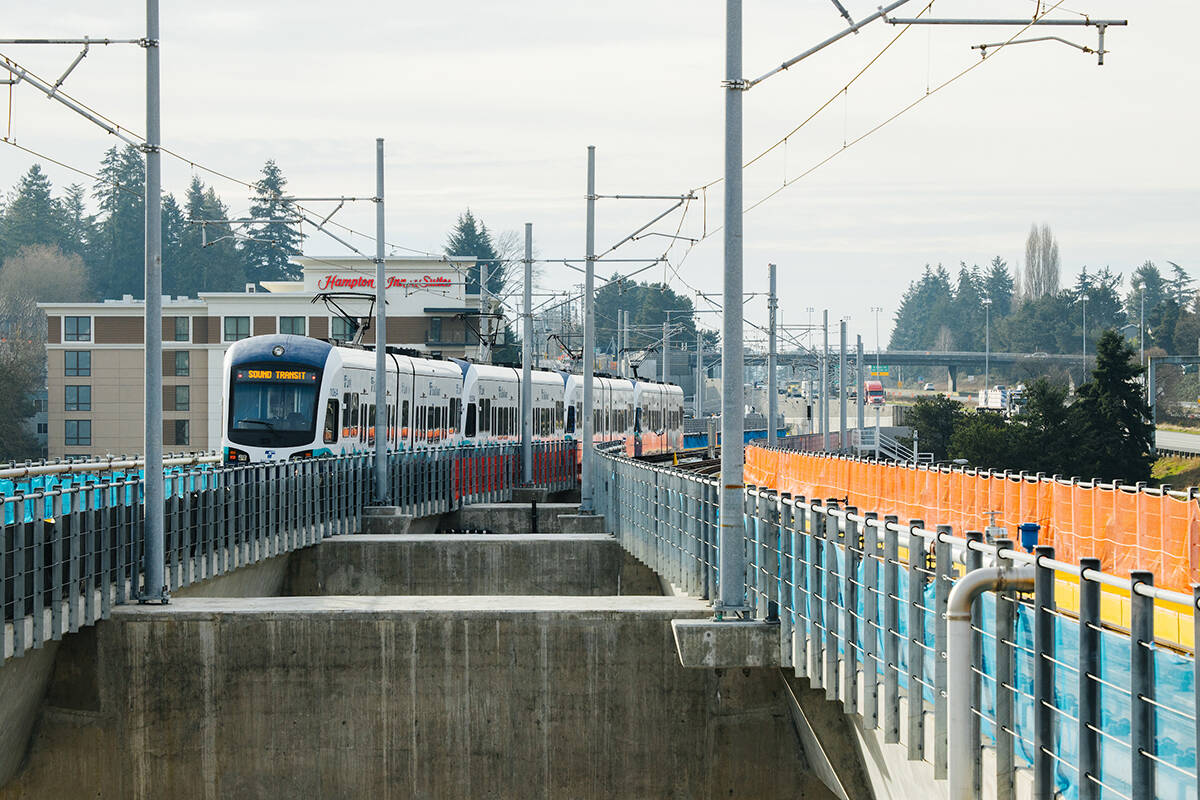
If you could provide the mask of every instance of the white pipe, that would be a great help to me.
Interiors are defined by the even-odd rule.
[[[972,765],[981,755],[970,751],[972,718],[971,699],[971,682],[972,678],[971,647],[972,634],[971,615],[974,599],[988,591],[1033,591],[1035,568],[992,567],[973,570],[957,581],[949,594],[947,616],[947,664],[948,680],[947,691],[949,750],[949,800],[972,800],[976,797],[972,779]]]

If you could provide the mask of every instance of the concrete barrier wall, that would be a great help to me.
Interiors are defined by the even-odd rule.
[[[537,535],[460,534],[398,535],[367,534],[335,537],[293,555],[284,594],[293,595],[612,595],[635,593],[659,593],[651,570],[635,562],[629,569],[643,572],[641,581],[622,576],[628,556],[614,537],[604,534],[559,534]]]
[[[684,670],[676,659],[669,620],[710,614],[702,603],[684,598],[418,597],[335,598],[182,599],[167,607],[124,607],[95,629],[95,680],[71,678],[74,691],[56,692],[56,713],[46,715],[35,739],[33,759],[26,772],[0,792],[0,798],[88,797],[184,800],[188,798],[604,798],[829,797],[827,790],[808,772],[775,672]]]

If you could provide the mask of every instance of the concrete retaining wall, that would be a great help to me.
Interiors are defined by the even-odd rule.
[[[679,666],[669,620],[710,614],[700,601],[676,598],[425,597],[332,598],[182,599],[166,607],[123,607],[95,630],[95,680],[72,679],[80,691],[60,693],[56,713],[46,715],[36,738],[32,767],[0,792],[0,798],[299,798],[721,798],[831,797],[806,767],[775,672],[691,670]]]
[[[602,534],[497,535],[493,534],[379,535],[337,536],[292,554],[285,595],[615,595],[637,593],[659,593],[651,570],[632,561],[614,537]]]

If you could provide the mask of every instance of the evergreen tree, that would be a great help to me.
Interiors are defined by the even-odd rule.
[[[998,256],[994,257],[982,279],[983,289],[983,295],[992,301],[990,312],[993,320],[1005,318],[1011,313],[1014,292],[1015,288],[1013,276],[1009,272],[1006,262]]]
[[[99,203],[102,217],[98,226],[96,251],[91,263],[91,283],[94,294],[102,298],[119,298],[126,293],[139,298],[144,296],[145,254],[144,161],[141,153],[133,145],[119,149],[114,146],[106,152],[99,171],[100,182],[96,184],[94,195]]]
[[[965,415],[959,420],[951,434],[947,451],[950,458],[965,459],[972,465],[996,470],[1013,469],[1024,469],[1018,440],[1013,434],[1013,428],[999,412],[982,410]]]
[[[203,227],[198,224],[188,224],[181,230],[178,263],[171,267],[172,285],[176,287],[172,293],[193,297],[202,292],[241,291],[246,279],[242,255],[235,245],[231,228],[226,224],[210,224]],[[211,187],[206,188],[199,178],[193,177],[185,196],[185,211],[187,220],[218,220],[228,218],[229,211]],[[167,281],[168,265],[164,262],[164,286]]]
[[[164,295],[175,296],[185,296],[189,294],[181,284],[181,274],[185,272],[183,241],[184,234],[188,226],[182,210],[172,194],[167,194],[162,197],[162,291]]]
[[[940,263],[935,270],[927,265],[920,280],[910,284],[902,299],[896,314],[894,328],[888,348],[898,350],[921,350],[934,348],[944,322],[952,315],[953,297],[949,274]]]
[[[1183,268],[1174,262],[1167,262],[1171,267],[1171,275],[1167,282],[1167,290],[1172,300],[1182,308],[1186,308],[1195,295],[1195,291],[1191,287],[1193,280]]]
[[[68,242],[65,216],[61,205],[52,196],[51,182],[39,165],[34,163],[20,180],[0,222],[0,260],[26,246],[40,244],[64,247]]]
[[[964,408],[961,403],[943,395],[930,398],[919,398],[906,414],[906,423],[917,431],[920,445],[923,451],[932,453],[935,460],[943,460],[947,457],[952,435],[965,416]]]
[[[80,184],[72,184],[67,189],[61,202],[64,218],[65,234],[63,249],[68,252],[75,252],[86,260],[90,259],[96,244],[97,232],[95,216],[87,212],[85,199],[87,190]]]
[[[955,334],[956,348],[962,350],[982,350],[984,345],[984,333],[985,318],[981,301],[983,285],[977,266],[969,268],[964,263],[960,263],[960,270],[954,295],[952,324]]]
[[[1014,423],[1017,427],[1016,455],[1019,459],[1019,468],[1034,472],[1044,472],[1049,475],[1072,473],[1069,455],[1072,450],[1072,438],[1068,407],[1066,403],[1067,390],[1064,385],[1052,383],[1044,378],[1040,378],[1027,385],[1025,403],[1019,416]]]
[[[1096,351],[1096,365],[1089,382],[1080,387],[1077,400],[1071,408],[1069,419],[1073,436],[1071,450],[1076,456],[1075,472],[1082,477],[1099,477],[1106,480],[1117,479],[1130,483],[1149,479],[1152,460],[1150,453],[1153,431],[1149,418],[1150,410],[1144,399],[1138,378],[1144,370],[1136,362],[1136,351],[1115,331],[1107,329],[1099,339]]]
[[[1149,318],[1156,308],[1168,298],[1168,285],[1161,273],[1152,261],[1146,260],[1143,265],[1135,269],[1130,279],[1130,290],[1126,300],[1126,312],[1130,319],[1139,320],[1143,307],[1143,298],[1146,317]]]
[[[250,226],[250,238],[243,249],[245,260],[245,275],[248,280],[256,282],[267,281],[294,280],[300,278],[300,271],[289,259],[301,254],[302,234],[285,220],[296,216],[282,198],[288,182],[274,160],[268,160],[262,169],[262,177],[254,185],[254,197],[250,207],[250,217],[272,221]]]
[[[468,269],[465,277],[467,294],[479,294],[481,266],[486,264],[488,273],[488,292],[493,298],[503,294],[507,281],[507,266],[500,258],[491,236],[485,224],[476,218],[468,207],[458,218],[447,239],[445,250],[446,256],[460,256],[475,257],[476,263]]]

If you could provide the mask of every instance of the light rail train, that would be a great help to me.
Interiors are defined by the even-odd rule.
[[[375,450],[375,351],[336,346],[326,341],[291,335],[254,336],[234,343],[225,354],[223,390],[223,453],[226,463],[262,462]],[[389,350],[386,355],[387,443],[390,451],[520,442],[521,369],[423,358]],[[593,378],[594,442],[624,441],[630,455],[683,449],[683,394],[680,386],[597,376]],[[532,371],[533,441],[578,440],[582,434],[583,376],[541,369]]]

